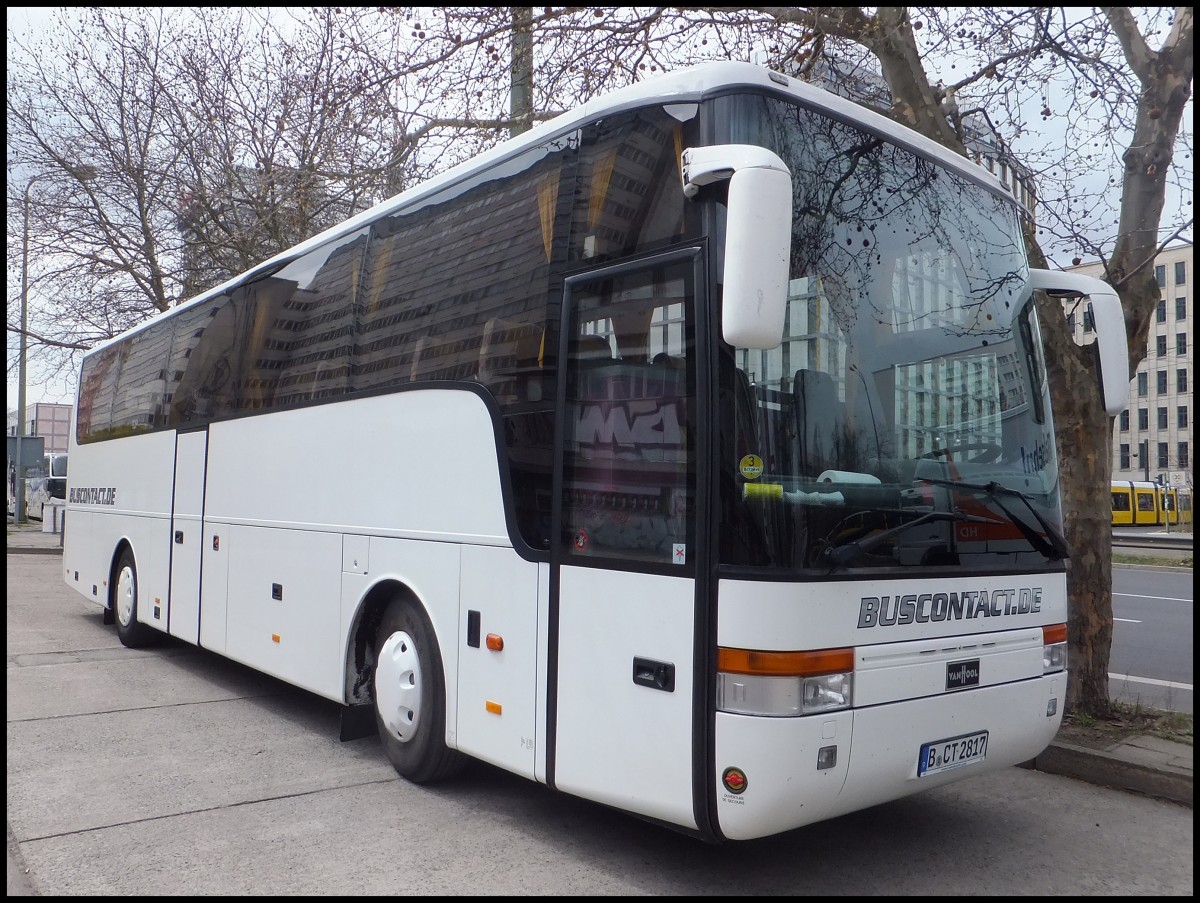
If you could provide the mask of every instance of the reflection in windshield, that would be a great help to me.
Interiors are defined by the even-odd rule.
[[[733,349],[733,362],[722,371],[722,560],[726,564],[827,569],[831,559],[847,568],[951,565],[1061,567],[1043,535],[1061,530],[1056,460],[1041,350],[1016,208],[1011,200],[877,137],[777,99],[744,96],[720,99],[716,119],[727,131],[718,140],[764,145],[780,155],[792,171],[795,216],[787,313],[782,345],[769,351]],[[997,495],[962,489],[963,483],[1000,485],[1029,497],[1030,510],[1016,515],[996,505]]]

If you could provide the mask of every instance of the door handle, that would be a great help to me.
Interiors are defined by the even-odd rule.
[[[174,531],[174,542],[177,544],[183,544],[184,540],[184,532],[180,530]]]
[[[639,657],[635,657],[633,661],[633,682],[638,685],[673,693],[675,686],[675,664]]]

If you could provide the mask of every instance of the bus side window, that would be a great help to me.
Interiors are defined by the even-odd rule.
[[[569,518],[576,554],[597,554],[643,558],[669,564],[674,544],[685,539],[690,474],[688,470],[686,372],[680,369],[602,360],[577,374],[573,442],[575,453],[568,478]]]
[[[477,380],[488,388],[501,404],[519,401],[541,401],[543,397],[542,372],[543,329],[540,324],[520,323],[492,317],[486,323],[480,348]]]
[[[758,416],[759,408],[755,390],[746,372],[740,368],[734,368],[734,422],[736,426],[735,449],[735,460],[740,460],[745,456],[750,454],[762,456],[763,452]]]
[[[613,359],[612,349],[608,339],[602,336],[594,334],[584,334],[573,339],[569,351],[570,358],[583,366],[592,366],[598,363],[606,363]]]
[[[800,460],[797,472],[814,481],[822,471],[841,469],[838,450],[844,432],[845,418],[843,406],[837,397],[836,385],[830,375],[821,371],[802,369],[795,372],[794,387],[795,407]]]
[[[434,341],[428,336],[422,336],[417,341],[414,348],[413,357],[410,373],[410,381],[417,381],[425,377],[430,368],[429,361],[429,351]]]

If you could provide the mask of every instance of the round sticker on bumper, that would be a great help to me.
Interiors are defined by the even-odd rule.
[[[745,774],[740,768],[734,767],[730,767],[725,769],[722,775],[722,782],[726,790],[732,794],[739,795],[744,792],[748,784],[748,780]]]

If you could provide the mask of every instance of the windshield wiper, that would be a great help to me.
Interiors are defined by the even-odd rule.
[[[1028,495],[1023,492],[1003,485],[995,481],[984,484],[975,484],[962,481],[922,477],[916,477],[918,482],[944,486],[956,489],[971,491],[986,495],[997,505],[1008,519],[1036,549],[1048,559],[1058,561],[1069,557],[1069,549],[1063,536],[1033,505]],[[1014,497],[1020,499],[1045,532],[1045,536],[1039,533],[1003,503],[1002,497]]]
[[[934,510],[927,510],[913,520],[879,532],[871,534],[861,540],[848,542],[841,545],[826,547],[822,554],[832,569],[844,564],[861,554],[869,551],[896,535],[909,529],[931,521],[963,521],[994,524],[1000,522],[991,518],[963,513]],[[876,509],[874,510],[907,515],[916,513],[913,509]]]

